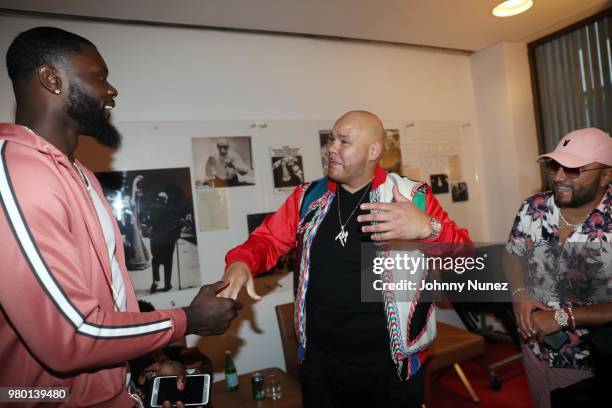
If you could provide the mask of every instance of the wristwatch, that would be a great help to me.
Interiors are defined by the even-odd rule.
[[[567,312],[563,309],[559,309],[554,311],[554,319],[557,324],[562,328],[568,328],[569,324],[568,322],[569,320],[569,316]]]
[[[425,238],[423,239],[426,240],[431,240],[437,238],[441,233],[442,229],[442,225],[439,220],[435,217],[430,217],[430,226],[432,230],[431,234]]]

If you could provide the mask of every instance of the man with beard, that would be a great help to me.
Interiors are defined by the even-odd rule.
[[[189,334],[209,335],[223,333],[241,306],[232,300],[216,298],[214,293],[222,288],[222,282],[203,287],[188,307],[145,313],[139,313],[136,297],[126,269],[120,232],[97,180],[74,156],[79,134],[92,136],[101,143],[113,147],[119,146],[119,132],[108,122],[118,91],[107,82],[108,70],[94,44],[79,36],[56,28],[38,27],[19,34],[8,49],[6,60],[16,99],[16,124],[0,124],[0,257],[2,261],[0,293],[0,387],[66,387],[69,391],[69,406],[129,407],[134,403],[126,389],[129,378],[128,361],[165,346]],[[181,368],[170,364],[161,368],[181,375]]]
[[[612,139],[600,129],[590,128],[574,131],[563,137],[553,152],[538,157],[543,166],[553,190],[530,196],[519,209],[506,248],[508,252],[504,264],[512,291],[513,307],[519,331],[527,343],[523,348],[523,361],[535,407],[550,407],[550,391],[565,387],[592,376],[592,362],[589,348],[583,339],[587,332],[586,327],[604,324],[612,319],[610,296],[612,285]],[[525,261],[529,272],[525,274]]]

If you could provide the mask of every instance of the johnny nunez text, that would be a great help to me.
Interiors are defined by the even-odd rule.
[[[384,282],[381,279],[373,281],[373,286],[374,290],[413,291],[419,290],[420,291],[426,290],[431,291],[450,291],[463,292],[464,288],[470,291],[509,291],[508,283],[502,282],[483,282],[475,279],[464,282],[440,282],[436,280],[416,282],[407,280],[400,280],[396,282]]]

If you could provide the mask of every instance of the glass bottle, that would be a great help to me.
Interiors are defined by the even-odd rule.
[[[229,350],[225,352],[225,375],[226,379],[227,387],[229,391],[234,391],[238,389],[239,385],[239,381],[238,379],[236,367],[231,355]]]

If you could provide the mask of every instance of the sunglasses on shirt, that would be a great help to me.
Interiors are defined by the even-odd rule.
[[[602,170],[608,167],[601,167],[586,169],[583,167],[570,168],[570,167],[563,166],[556,161],[551,159],[549,159],[542,162],[542,164],[547,172],[551,175],[556,175],[561,167],[565,175],[569,179],[576,179],[580,177],[581,173],[587,171]]]

